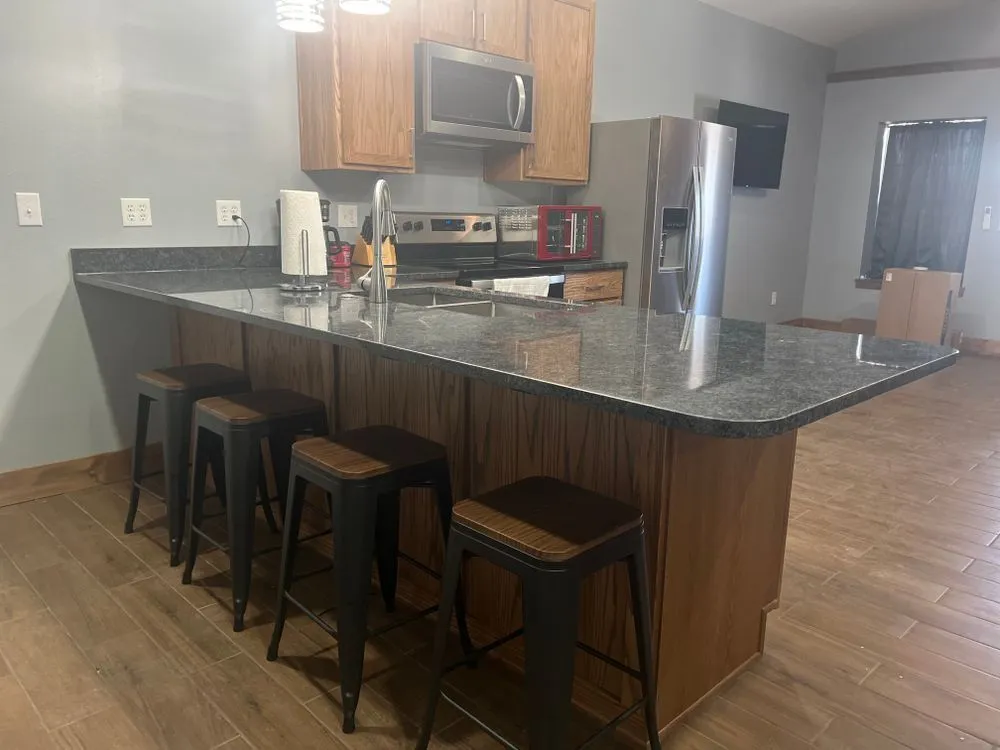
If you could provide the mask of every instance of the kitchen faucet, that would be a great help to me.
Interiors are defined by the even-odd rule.
[[[383,258],[383,235],[387,235],[392,243],[396,239],[396,222],[392,209],[390,192],[386,180],[380,178],[375,184],[371,209],[372,231],[373,267],[361,280],[361,288],[368,293],[369,303],[382,304],[388,302],[386,279]]]

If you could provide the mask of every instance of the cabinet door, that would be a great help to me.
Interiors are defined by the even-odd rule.
[[[580,0],[530,0],[530,57],[535,65],[535,145],[527,148],[526,176],[530,178],[586,182],[589,172],[590,132],[593,70],[593,8]]]
[[[477,0],[477,11],[479,15],[477,48],[482,51],[518,59],[525,59],[527,38],[527,0]]]
[[[424,39],[471,49],[475,47],[478,19],[476,12],[476,0],[421,0],[420,11],[420,36]]]
[[[341,142],[343,163],[350,165],[402,168],[414,168],[414,47],[418,34],[418,0],[394,0],[391,13],[383,16],[367,16],[341,12],[337,14],[341,76],[341,99],[339,109],[342,120]]]

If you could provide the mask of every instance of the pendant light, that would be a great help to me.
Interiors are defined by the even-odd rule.
[[[279,27],[289,31],[303,33],[313,33],[322,31],[325,25],[324,16],[324,0],[277,0],[277,18]]]
[[[383,15],[389,13],[391,8],[391,0],[339,0],[339,7],[346,12],[365,15]]]

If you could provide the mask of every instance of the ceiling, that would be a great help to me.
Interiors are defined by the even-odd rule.
[[[930,12],[950,10],[972,4],[972,0],[702,0],[709,4],[735,14],[784,31],[812,42],[833,47],[856,35],[893,26]]]

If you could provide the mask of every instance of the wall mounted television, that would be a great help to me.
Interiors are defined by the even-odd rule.
[[[734,185],[740,187],[777,190],[780,186],[789,122],[788,114],[723,100],[719,106],[718,123],[736,128],[738,132],[734,178]]]

